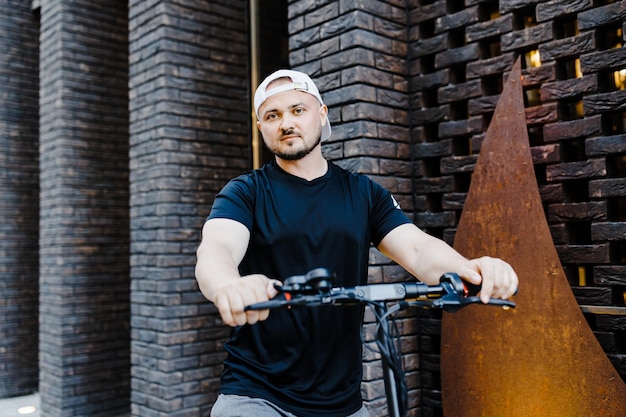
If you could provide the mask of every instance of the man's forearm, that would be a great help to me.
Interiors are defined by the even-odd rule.
[[[226,219],[214,219],[206,222],[203,228],[202,241],[197,250],[197,260],[195,274],[201,291],[208,300],[214,301],[215,291],[232,280],[240,278],[239,269],[239,264],[243,258],[248,244],[249,236],[248,230],[242,224]]]
[[[227,283],[231,280],[240,278],[237,264],[230,253],[222,246],[214,244],[209,241],[203,241],[197,251],[197,261],[195,271],[195,275],[200,289],[204,296],[210,301],[214,301],[214,295],[216,290]]]

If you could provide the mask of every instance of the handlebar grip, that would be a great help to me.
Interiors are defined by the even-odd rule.
[[[277,296],[270,300],[249,305],[244,307],[244,311],[252,311],[270,309],[279,307],[285,304],[287,297],[283,294],[278,294]]]
[[[464,285],[466,289],[466,297],[470,297],[475,296],[481,291],[482,287],[482,285],[478,284],[473,284],[469,282],[465,281],[464,280]],[[516,288],[516,289],[513,295],[517,295],[518,293],[519,288]]]
[[[470,282],[464,280],[462,281],[461,281],[464,288],[465,289],[464,294],[465,297],[472,297],[478,295],[482,288],[482,284],[474,284]],[[518,289],[517,287],[513,295],[517,295],[519,287]],[[445,277],[447,274],[443,276]]]
[[[252,311],[263,310],[273,308],[276,306],[276,303],[271,301],[266,301],[268,302],[262,302],[249,305],[244,307],[244,311]]]

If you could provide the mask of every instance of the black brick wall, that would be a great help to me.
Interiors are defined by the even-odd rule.
[[[292,67],[308,73],[315,79],[329,109],[329,115],[333,128],[333,138],[324,144],[324,152],[327,157],[347,169],[367,175],[391,191],[407,213],[411,215],[413,206],[412,195],[409,132],[409,101],[406,58],[407,48],[406,12],[404,1],[386,1],[369,0],[356,2],[341,1],[316,3],[307,1],[289,2],[290,59]],[[376,353],[365,349],[363,396],[373,417],[387,415],[381,366]],[[412,406],[419,406],[417,363],[414,346],[416,327],[413,319],[403,319],[398,321],[402,336],[407,340],[405,362]],[[406,272],[390,264],[389,260],[376,251],[371,250],[370,282],[402,280],[407,278]],[[367,315],[366,340],[373,346],[374,329],[373,316]]]
[[[0,95],[8,104],[0,115],[0,206],[5,219],[0,228],[0,273],[0,397],[24,394],[36,388],[36,343],[37,321],[34,312],[39,294],[39,387],[44,415],[206,416],[218,392],[224,341],[229,332],[196,287],[193,269],[200,230],[216,193],[232,177],[250,168],[250,114],[248,1],[134,1],[130,2],[71,0],[41,1],[41,41],[37,52],[38,18],[21,1],[0,0]],[[430,0],[390,0],[328,1],[288,0],[289,57],[291,65],[314,76],[329,106],[335,135],[324,147],[325,155],[345,167],[371,176],[391,191],[420,227],[452,243],[479,149],[502,88],[502,81],[517,55],[523,55],[526,113],[536,173],[552,235],[576,296],[581,304],[624,306],[626,250],[626,173],[625,90],[614,87],[613,72],[626,68],[623,50],[626,1]],[[423,310],[417,320],[409,312],[399,318],[413,416],[441,416],[439,365],[440,314]],[[620,316],[586,314],[590,325],[621,375],[626,375],[626,325]],[[386,415],[380,366],[375,355],[366,350],[363,395],[374,416]],[[372,249],[370,280],[406,280],[406,273]],[[530,51],[539,51],[541,66],[530,66]],[[367,315],[365,334],[372,341],[372,318]]]
[[[37,350],[38,330],[38,213],[39,209],[38,156],[38,18],[31,12],[29,2],[13,0],[2,0],[0,4],[0,96],[3,104],[0,113],[0,232],[0,356],[0,398],[29,394],[37,390],[38,376]]]
[[[130,2],[129,13],[130,39],[130,147],[132,319],[132,415],[144,417],[159,416],[206,416],[217,395],[222,360],[225,356],[222,345],[230,329],[220,323],[213,306],[201,295],[194,278],[195,250],[199,242],[201,229],[215,195],[229,179],[250,168],[250,104],[247,1],[169,1],[149,2],[136,0]]]
[[[42,1],[40,51],[40,241],[40,341],[39,345],[41,416],[126,415],[129,409],[130,361],[129,319],[130,313],[129,295],[128,170],[128,93],[127,8],[124,2],[81,0]]]
[[[411,69],[412,118],[415,122],[412,134],[416,173],[416,221],[418,225],[452,243],[454,234],[477,154],[502,88],[502,80],[518,55],[522,56],[527,119],[536,174],[555,245],[579,304],[624,306],[626,248],[624,230],[626,222],[626,144],[624,90],[615,88],[612,72],[626,68],[623,30],[626,2],[558,1],[470,1],[464,5],[440,1],[411,1],[409,61]],[[423,416],[440,415],[439,346],[439,315],[433,313],[421,320],[420,353],[421,361]],[[622,376],[626,378],[626,336],[623,317],[589,314],[587,318],[598,339]],[[532,51],[539,51],[541,65],[533,68],[528,54]]]

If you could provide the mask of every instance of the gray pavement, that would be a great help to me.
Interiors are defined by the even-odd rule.
[[[40,417],[39,407],[40,405],[39,394],[32,394],[32,395],[10,398],[0,399],[0,417]]]

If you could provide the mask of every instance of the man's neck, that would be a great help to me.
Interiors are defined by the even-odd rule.
[[[276,158],[277,165],[286,172],[290,174],[304,179],[310,181],[324,176],[328,170],[328,161],[319,153],[312,153],[301,159],[292,161],[279,158]]]

